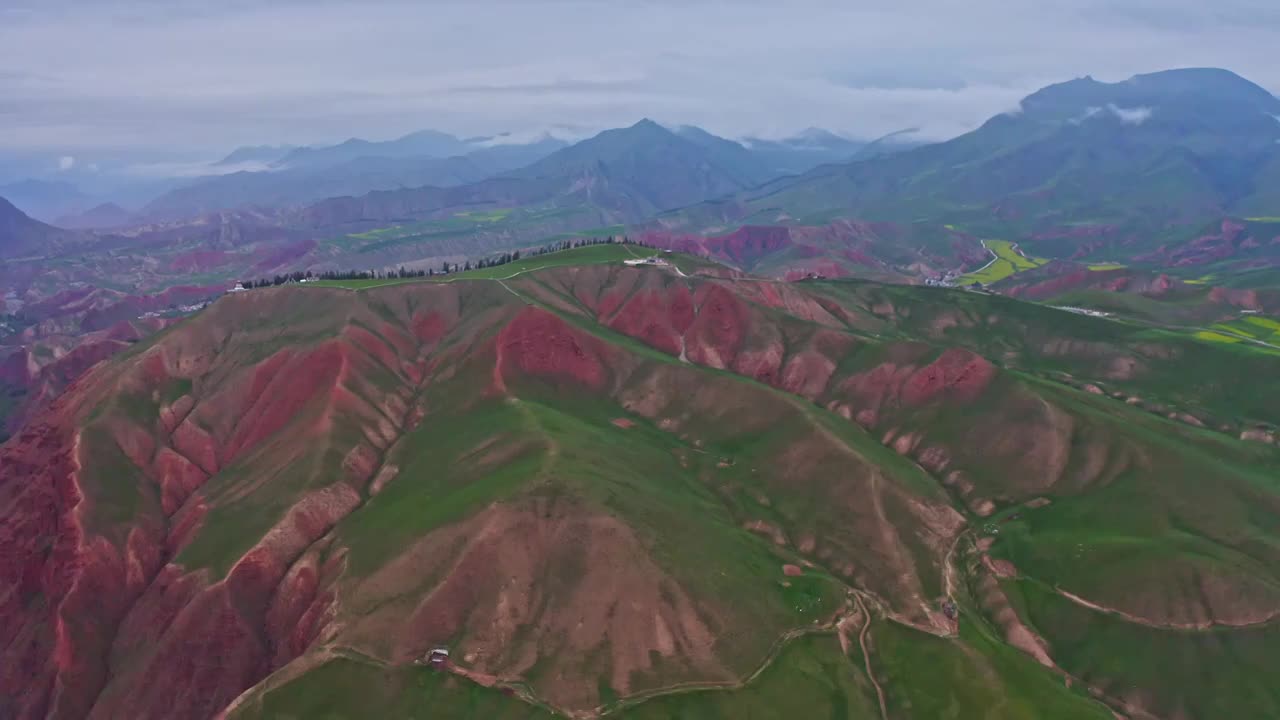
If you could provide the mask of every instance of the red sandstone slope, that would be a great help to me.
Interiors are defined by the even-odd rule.
[[[90,368],[171,323],[169,319],[150,318],[131,322],[121,322],[109,328],[76,336],[58,335],[27,340],[22,344],[0,348],[0,391],[22,398],[8,408],[8,415],[0,417],[0,437],[6,437],[19,429],[28,417],[53,400],[72,382]]]
[[[491,552],[532,533],[600,533],[601,570],[589,570],[583,588],[613,585],[632,598],[655,592],[639,612],[670,617],[660,636],[636,636],[635,621],[618,618],[592,632],[613,640],[616,690],[626,693],[652,664],[647,646],[694,678],[724,679],[751,666],[715,634],[739,624],[786,629],[781,608],[719,609],[694,579],[642,559],[630,578],[597,579],[619,554],[645,558],[648,530],[634,526],[610,527],[588,503],[558,504],[556,523],[519,519],[523,501],[482,522],[510,536],[471,560],[467,554],[417,610],[375,599],[412,592],[390,569],[365,578],[340,560],[348,552],[330,532],[385,488],[395,488],[402,439],[425,417],[458,410],[429,399],[465,386],[475,402],[530,392],[530,377],[606,397],[676,433],[693,417],[717,413],[736,381],[712,380],[690,407],[674,390],[698,382],[695,369],[647,360],[572,327],[547,310],[527,308],[494,283],[416,287],[374,301],[391,305],[392,323],[355,294],[267,292],[226,300],[145,351],[86,376],[4,449],[7,555],[0,571],[13,592],[5,597],[3,634],[12,660],[0,686],[20,717],[210,716],[259,679],[324,638],[369,648],[404,663],[434,637],[479,632],[496,621],[459,612],[449,595],[460,592],[470,607],[501,590],[479,577],[492,570]],[[946,629],[934,600],[941,556],[960,519],[944,505],[904,490],[887,476],[870,486],[883,508],[858,510],[851,495],[827,500],[862,519],[822,522],[830,528],[800,542],[849,577],[864,577],[907,621]],[[715,367],[728,360],[742,301],[708,283],[675,303],[693,361]],[[807,467],[789,463],[788,482],[815,483],[834,462],[867,479],[884,473],[825,430],[788,450],[811,458]],[[596,683],[566,650],[563,679],[542,688],[549,699],[568,708],[598,703]],[[263,347],[278,312],[303,313],[290,338],[333,327],[311,341]],[[930,541],[919,547],[884,524],[885,511],[916,516]],[[263,503],[284,503],[237,536],[225,537],[220,527]],[[555,611],[528,609],[554,630],[578,604],[601,599],[590,591]],[[479,665],[494,672],[519,674],[531,661],[518,654]],[[494,460],[522,457],[537,438],[513,438]],[[854,567],[856,547],[878,547],[883,560]],[[800,410],[763,394],[754,401],[775,406],[769,418]],[[567,561],[540,556],[558,546],[553,542],[526,562],[554,567]],[[391,647],[387,631],[407,624],[412,630]],[[745,530],[731,544],[761,551]],[[769,641],[764,635],[745,644],[760,653]],[[447,541],[428,533],[422,551]],[[554,637],[534,634],[530,650]]]
[[[994,289],[1007,296],[1041,302],[1057,301],[1076,302],[1083,296],[1088,304],[1107,309],[1118,309],[1124,316],[1141,317],[1179,324],[1208,323],[1237,316],[1240,310],[1260,311],[1273,314],[1280,311],[1280,290],[1218,287],[1179,280],[1163,273],[1131,269],[1095,270],[1065,262],[1053,262],[1040,268],[1015,274],[995,285]],[[1128,294],[1157,302],[1136,306],[1126,300]]]
[[[697,255],[757,274],[797,279],[814,274],[829,277],[852,276],[893,281],[913,281],[922,276],[933,276],[983,265],[987,254],[978,239],[963,232],[941,226],[919,225],[839,219],[824,225],[747,225],[722,235],[678,234],[655,228],[646,230],[638,236],[649,245]]]
[[[556,707],[587,713],[601,702],[598,658],[609,668],[608,687],[622,696],[688,681],[725,681],[748,673],[783,632],[813,622],[776,594],[779,577],[710,573],[720,562],[777,573],[784,562],[812,567],[814,595],[838,604],[843,588],[857,589],[897,622],[944,635],[956,628],[940,608],[954,590],[946,558],[969,519],[1048,493],[1069,497],[1129,476],[1158,478],[1172,462],[1124,434],[1102,405],[1083,413],[1072,390],[1048,390],[966,349],[876,339],[888,316],[910,313],[883,301],[858,302],[785,284],[681,278],[659,270],[597,266],[543,271],[506,282],[418,283],[364,293],[285,287],[229,297],[137,352],[95,368],[0,450],[0,693],[16,717],[211,717],[269,674],[309,654],[345,647],[392,664],[409,663],[439,641],[467,648],[458,661],[486,676],[521,679]],[[1245,608],[1208,601],[1201,612],[1228,621],[1273,601],[1260,590]]]

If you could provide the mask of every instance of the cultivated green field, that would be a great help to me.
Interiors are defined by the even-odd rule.
[[[1280,345],[1280,321],[1261,315],[1247,315],[1233,320],[1213,325],[1212,329],[1223,334],[1231,335],[1274,345]]]
[[[981,269],[961,276],[960,281],[963,284],[978,282],[988,285],[1004,279],[1022,271],[1036,268],[1046,264],[1048,260],[1026,256],[1019,252],[1015,243],[1003,240],[984,240],[984,244],[996,257],[989,265]]]
[[[1257,315],[1245,315],[1231,320],[1215,323],[1206,328],[1192,331],[1192,335],[1200,340],[1212,343],[1219,343],[1232,346],[1246,352],[1255,352],[1280,358],[1280,322],[1268,317]]]
[[[1194,336],[1198,339],[1211,342],[1230,343],[1237,343],[1242,342],[1242,338],[1232,335],[1211,331],[1202,331],[1194,332]]]

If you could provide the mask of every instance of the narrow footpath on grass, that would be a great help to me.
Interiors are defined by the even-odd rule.
[[[1280,610],[1273,611],[1265,617],[1253,621],[1240,623],[1229,623],[1210,621],[1195,623],[1162,623],[1138,616],[1122,610],[1101,605],[1088,600],[1063,589],[1031,578],[1036,584],[1079,606],[1101,613],[1114,616],[1130,623],[1155,629],[1191,632],[1201,632],[1224,628],[1231,629],[1241,629],[1254,628],[1270,624],[1280,617]]]
[[[860,649],[864,660],[866,674],[876,693],[880,712],[881,720],[888,720],[887,705],[884,692],[875,675],[871,663],[871,655],[866,639],[872,620],[871,614],[867,609],[860,595],[854,594],[858,608],[863,617],[863,623],[858,636]]]

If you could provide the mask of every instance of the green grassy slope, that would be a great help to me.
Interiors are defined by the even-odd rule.
[[[891,717],[922,717],[958,720],[979,716],[995,720],[1031,718],[1110,718],[1102,706],[1064,687],[1059,679],[976,629],[958,640],[939,639],[890,624],[878,624],[870,631]],[[769,667],[742,689],[678,691],[606,711],[605,716],[635,720],[783,720],[799,717],[841,720],[877,720],[881,717],[874,688],[861,665],[861,652],[856,648],[846,657],[834,637],[814,636],[788,644]],[[420,667],[382,668],[352,658],[332,660],[297,678],[252,697],[231,718],[324,718],[333,720],[364,717],[371,712],[386,718],[418,717],[420,713],[453,718],[527,718],[560,717],[497,690],[479,688],[459,678]]]
[[[280,720],[348,720],[356,718],[447,718],[461,720],[541,720],[560,717],[552,712],[526,703],[494,689],[483,688],[468,681],[422,666],[382,667],[361,659],[340,657],[328,661],[300,677],[270,690],[251,700],[230,716],[237,718],[274,718]]]
[[[84,390],[80,435],[85,529],[123,547],[132,525],[181,526],[173,564],[195,587],[226,594],[227,612],[275,633],[302,577],[325,620],[314,636],[269,636],[272,648],[298,648],[271,661],[306,673],[260,687],[243,709],[247,716],[349,716],[364,709],[398,717],[435,705],[450,717],[531,717],[604,708],[639,718],[878,717],[881,694],[890,717],[1089,717],[1104,711],[1078,682],[1094,689],[1106,705],[1212,718],[1213,693],[1184,691],[1142,667],[1134,654],[1103,658],[1113,620],[1172,648],[1178,684],[1228,655],[1235,664],[1214,683],[1238,693],[1237,712],[1270,708],[1258,628],[1218,632],[1217,626],[1264,622],[1280,604],[1280,450],[1233,438],[1241,423],[1273,420],[1277,388],[1267,373],[1275,358],[1136,324],[1082,316],[997,296],[856,282],[783,283],[682,276],[670,269],[623,267],[634,247],[597,246],[502,267],[502,283],[483,275],[366,288],[283,287],[236,294],[100,369]],[[171,450],[212,469],[190,498],[175,498],[160,457]],[[1072,683],[1021,653],[1002,632],[1011,617],[1021,617]],[[1014,568],[1005,611],[984,591],[983,553]],[[458,676],[429,675],[413,663],[437,643],[451,647]],[[226,615],[204,614],[163,634],[232,626]],[[120,667],[150,667],[155,650],[140,645],[119,651]],[[1064,592],[1111,610],[1085,623]],[[128,697],[129,675],[111,678],[106,697]],[[1203,429],[1177,416],[1187,411],[1214,421]],[[1228,386],[1249,373],[1261,379],[1245,390]],[[958,626],[943,611],[953,600],[961,606]],[[833,630],[841,619],[848,648],[847,658]],[[515,693],[480,689],[463,674]]]
[[[812,289],[873,318],[866,326],[888,337],[921,338],[933,343],[965,346],[1006,367],[1046,377],[1068,376],[1091,381],[1132,396],[1207,415],[1238,426],[1251,420],[1280,424],[1280,377],[1274,372],[1277,358],[1257,347],[1205,342],[1183,329],[1170,330],[1121,318],[1095,318],[993,295],[937,288],[916,288],[844,281],[814,284]],[[1249,383],[1236,382],[1234,378],[1249,378]]]
[[[958,641],[940,639],[890,623],[880,623],[873,628],[874,656],[887,681],[884,685],[890,717],[904,716],[962,720],[973,717],[1002,718],[1111,718],[1107,710],[1078,691],[1066,687],[1061,678],[1038,666],[1028,657],[1005,645],[978,623],[965,623]]]
[[[1264,718],[1280,714],[1280,693],[1267,670],[1276,663],[1280,630],[1274,623],[1242,629],[1221,628],[1199,632],[1173,631],[1150,628],[1083,608],[1028,581],[1020,581],[1009,590],[1022,603],[1027,618],[1052,643],[1055,658],[1069,671],[1108,692],[1138,700],[1157,716]]]

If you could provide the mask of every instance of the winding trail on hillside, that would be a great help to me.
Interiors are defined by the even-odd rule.
[[[523,296],[506,284],[505,279],[497,279],[496,282],[500,285],[507,291],[518,298],[523,302],[527,304],[530,302]]]
[[[955,556],[962,540],[967,537],[972,528],[969,528],[958,533],[944,558],[943,563],[944,594],[950,602],[956,603],[955,593],[959,583],[958,577],[959,573],[955,566]]]
[[[863,625],[859,632],[859,643],[863,657],[866,674],[876,693],[880,712],[881,720],[888,720],[887,705],[883,689],[875,676],[871,663],[871,655],[866,640],[870,627],[872,619],[860,595],[854,594],[858,608],[864,619]]]
[[[1086,689],[1092,698],[1107,709],[1118,720],[1163,720],[1119,697],[1109,694],[1104,688],[1089,682],[1070,672],[1050,656],[1053,665],[1052,672],[1063,678],[1070,684],[1075,684]],[[972,526],[961,532],[948,555],[948,570],[952,571],[957,581],[956,585],[948,588],[953,591],[959,591],[960,571],[955,565],[955,555],[959,553],[961,541],[968,539],[972,541],[979,531],[978,526]],[[1002,635],[998,628],[992,626],[989,618],[980,609],[976,614],[976,622],[983,623],[993,630],[997,630],[997,635]],[[1024,650],[1012,645],[1006,641],[1005,646],[1010,647],[1027,656],[1033,657]],[[1059,592],[1059,589],[1041,581],[1034,581],[1054,592]],[[1083,606],[1105,611],[1105,609],[1083,601]],[[977,551],[971,546],[970,551]],[[949,573],[948,579],[954,576]]]
[[[539,476],[543,478],[549,477],[560,456],[560,446],[553,435],[547,432],[535,413],[518,397],[514,395],[508,395],[508,401],[522,416],[535,433],[541,436],[545,441],[545,448],[546,452],[539,470]]]
[[[796,628],[785,633],[776,640],[763,660],[755,670],[745,677],[728,681],[692,681],[674,684],[629,696],[607,711],[611,714],[627,707],[633,706],[654,698],[700,691],[725,691],[740,690],[750,685],[771,666],[788,643],[803,636],[831,633],[850,615],[838,613],[832,620],[815,626]],[[603,706],[596,709],[596,717],[606,714]]]
[[[591,710],[575,711],[557,706],[537,696],[523,679],[499,676],[480,672],[454,664],[448,666],[446,671],[483,687],[509,691],[520,700],[534,706],[542,707],[574,720],[591,720],[616,713],[655,698],[705,691],[733,691],[743,689],[755,682],[771,666],[790,642],[806,636],[839,633],[845,623],[859,617],[864,618],[859,637],[869,678],[877,693],[881,709],[881,720],[887,720],[883,692],[871,672],[871,662],[866,643],[871,617],[858,591],[850,589],[845,605],[826,622],[787,631],[777,638],[759,665],[749,674],[735,680],[692,681],[673,684],[628,696],[612,706],[599,706]],[[309,666],[338,657],[386,669],[395,669],[395,664],[349,645],[335,644],[319,647],[297,661],[310,658]],[[254,694],[271,690],[292,678],[286,666],[243,693],[224,713],[228,713],[250,701]],[[422,663],[416,662],[412,666],[422,667]]]
[[[1280,609],[1274,610],[1264,617],[1254,621],[1235,623],[1215,621],[1196,623],[1163,623],[1134,615],[1122,610],[1101,605],[1088,600],[1056,586],[1040,583],[1046,588],[1063,598],[1082,607],[1105,614],[1114,616],[1130,623],[1161,630],[1186,631],[1207,631],[1215,629],[1246,629],[1268,625],[1280,617]]]
[[[982,272],[984,271],[1000,259],[999,255],[988,247],[985,239],[980,239],[980,243],[985,250],[991,253],[992,259],[985,265],[978,269],[964,275],[970,275]]]

